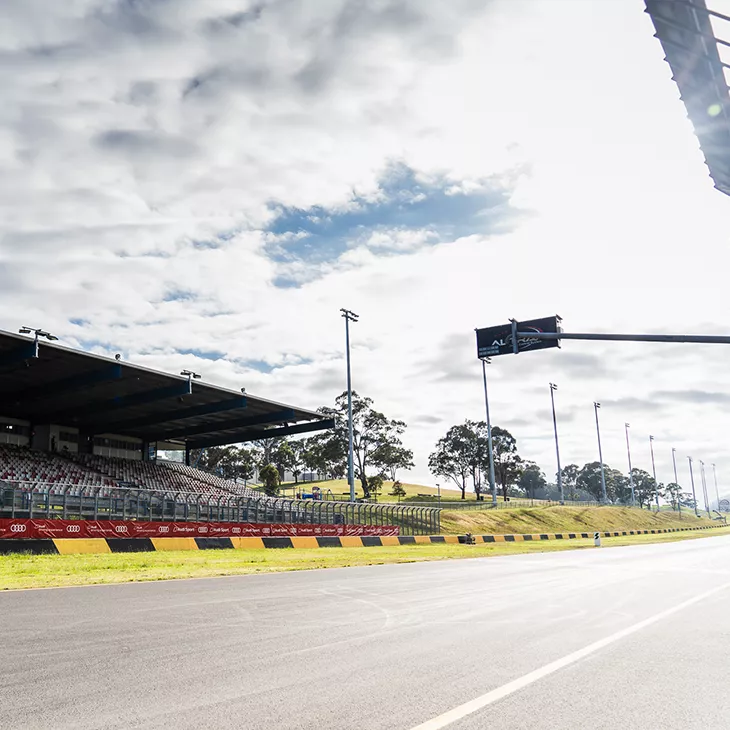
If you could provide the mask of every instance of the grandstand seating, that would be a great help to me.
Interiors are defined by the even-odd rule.
[[[62,454],[37,451],[24,447],[0,444],[0,480],[19,484],[22,489],[48,491],[59,494],[63,492],[71,496],[91,493],[91,488],[99,488],[99,496],[108,496],[114,487],[128,487],[180,494],[184,500],[187,494],[195,501],[201,494],[214,499],[222,497],[240,496],[263,500],[271,499],[250,488],[180,463],[172,462],[148,462],[67,452]]]
[[[71,495],[78,495],[85,489],[92,487],[102,487],[107,489],[115,486],[114,480],[90,469],[73,463],[59,455],[32,450],[19,446],[0,444],[0,480],[20,483],[29,488],[37,488],[44,487],[57,492],[65,490]]]
[[[188,466],[182,463],[169,461],[157,462],[160,464],[189,476],[198,481],[201,481],[212,486],[217,487],[244,497],[259,498],[267,499],[264,495],[251,488],[238,483],[218,476],[194,467]]]
[[[185,473],[168,468],[162,463],[130,460],[114,457],[106,457],[97,455],[73,454],[72,458],[82,464],[113,479],[122,485],[167,492],[202,494],[214,497],[230,496],[234,493],[221,485],[214,485]]]

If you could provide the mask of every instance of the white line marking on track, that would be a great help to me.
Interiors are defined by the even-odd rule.
[[[542,679],[614,643],[729,588],[730,583],[725,583],[632,625],[582,648],[480,696],[432,719],[412,728],[411,730],[439,730],[448,726]]]

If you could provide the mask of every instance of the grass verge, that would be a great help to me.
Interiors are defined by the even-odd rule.
[[[364,548],[340,548],[261,550],[223,550],[77,555],[0,555],[0,590],[69,586],[269,573],[297,570],[419,562],[594,548],[592,540],[577,539],[558,541],[481,544],[472,546],[464,545],[436,544]],[[730,527],[713,531],[634,536],[604,539],[604,547],[669,542],[730,534]]]
[[[661,511],[657,513],[635,508],[611,506],[601,507],[573,507],[556,505],[547,507],[517,508],[477,511],[443,510],[441,514],[441,531],[445,534],[462,534],[469,532],[476,534],[494,534],[560,532],[614,531],[640,529],[685,528],[717,524],[707,519],[699,519],[689,513],[683,513],[681,520],[677,512]]]

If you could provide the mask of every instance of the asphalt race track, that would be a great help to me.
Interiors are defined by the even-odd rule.
[[[727,671],[730,659],[730,537],[715,537],[676,543],[470,560],[181,581],[1,593],[0,727],[4,730],[38,728],[352,728],[413,730],[505,728],[728,728]]]

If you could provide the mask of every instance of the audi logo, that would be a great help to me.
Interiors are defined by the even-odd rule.
[[[241,531],[241,528],[239,527],[233,527],[232,530],[233,534],[242,532]]]
[[[199,527],[198,530],[199,533],[206,533],[208,532],[208,528],[206,527]]]
[[[26,525],[22,524],[12,524],[10,527],[10,531],[14,533],[21,533],[26,531]]]
[[[81,527],[78,525],[69,525],[66,527],[66,531],[70,533],[78,533],[81,531]]]
[[[119,533],[127,533],[127,526],[123,525],[118,525],[116,526],[115,527],[115,531]]]
[[[169,526],[160,526],[159,529],[159,533],[168,533],[169,531]]]

